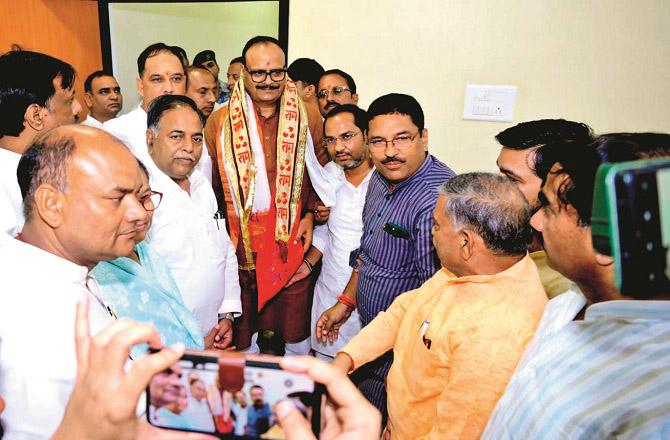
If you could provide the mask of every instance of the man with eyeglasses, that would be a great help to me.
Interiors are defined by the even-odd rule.
[[[304,261],[294,276],[292,282],[307,277],[318,262],[322,260],[322,268],[315,287],[311,318],[312,326],[311,346],[317,357],[327,360],[332,360],[339,350],[354,336],[361,330],[360,320],[355,310],[349,318],[338,330],[338,337],[324,337],[316,326],[318,320],[323,312],[340,300],[347,301],[339,297],[350,278],[352,271],[349,262],[350,253],[358,248],[363,230],[362,213],[368,187],[373,170],[367,145],[366,133],[368,121],[367,112],[351,104],[346,104],[337,107],[327,114],[324,123],[324,145],[332,161],[325,166],[332,171],[332,179],[338,183],[337,200],[326,224],[315,227],[313,244]]]
[[[208,120],[205,135],[210,154],[215,164],[214,184],[220,206],[225,206],[230,233],[237,250],[242,290],[243,317],[236,322],[235,345],[240,349],[258,350],[252,339],[261,330],[272,331],[286,341],[286,354],[304,354],[309,352],[310,311],[311,297],[309,277],[285,287],[303,261],[304,253],[310,247],[317,198],[310,182],[316,167],[322,171],[316,159],[309,133],[315,121],[308,121],[295,84],[287,78],[285,53],[275,38],[258,35],[247,42],[242,53],[245,66],[226,107],[215,113]],[[321,182],[313,182],[319,194]]]
[[[139,199],[142,186],[142,173],[136,159],[120,141],[99,129],[78,125],[66,125],[51,130],[36,138],[23,154],[15,171],[21,191],[26,222],[19,235],[0,234],[0,266],[2,270],[3,285],[0,301],[0,393],[7,401],[7,407],[2,416],[8,438],[50,438],[63,417],[68,397],[74,387],[77,373],[77,359],[74,342],[76,304],[88,298],[89,318],[92,334],[96,334],[113,319],[99,300],[97,285],[88,272],[99,263],[130,254],[138,236],[148,228],[148,214]]]
[[[372,102],[368,110],[367,140],[370,154],[376,170],[371,177],[363,211],[363,234],[357,253],[355,268],[337,303],[323,313],[317,324],[321,332],[320,338],[336,339],[338,331],[356,308],[364,326],[371,322],[377,314],[386,310],[397,296],[404,292],[417,288],[430,278],[439,268],[431,238],[432,215],[438,195],[437,187],[454,176],[454,171],[428,153],[428,131],[424,126],[424,115],[420,105],[412,96],[393,93],[381,97]],[[386,409],[385,378],[392,361],[391,352],[366,365],[359,387],[365,396],[385,415]]]
[[[203,174],[194,167],[203,149],[203,118],[194,101],[187,97],[178,95],[164,95],[155,99],[149,106],[146,135],[146,142],[151,161],[148,165],[151,188],[163,194],[161,209],[155,211],[152,227],[147,236],[148,244],[167,264],[183,298],[185,305],[193,313],[205,338],[205,348],[226,349],[232,342],[232,323],[234,318],[240,315],[241,309],[237,261],[234,248],[228,236],[224,222],[220,217],[214,192]]]
[[[357,104],[359,98],[356,91],[356,85],[353,78],[347,73],[339,69],[332,69],[324,72],[319,80],[317,90],[318,105],[322,116],[325,116],[331,110],[338,105],[347,104]]]

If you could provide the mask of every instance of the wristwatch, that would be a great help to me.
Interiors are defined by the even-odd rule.
[[[232,312],[229,312],[225,313],[219,313],[218,316],[218,320],[219,322],[224,319],[227,319],[231,321],[232,322],[234,322],[234,315]]]

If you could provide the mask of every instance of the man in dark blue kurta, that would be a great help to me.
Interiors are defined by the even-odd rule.
[[[418,102],[411,95],[389,94],[376,99],[368,109],[370,120],[367,133],[370,154],[376,169],[370,181],[363,212],[364,229],[355,264],[357,268],[339,300],[332,308],[323,313],[317,324],[317,331],[323,338],[336,337],[338,328],[349,316],[355,304],[364,326],[372,321],[378,313],[387,309],[399,294],[419,287],[439,269],[431,238],[432,214],[438,195],[438,187],[455,175],[451,169],[428,153],[428,131],[424,127],[424,115]],[[386,396],[384,381],[392,360],[390,351],[358,372],[360,390],[382,413],[386,415]]]

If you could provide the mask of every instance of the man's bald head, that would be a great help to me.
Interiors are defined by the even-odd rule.
[[[137,197],[142,181],[142,175],[137,160],[118,139],[99,129],[83,126],[62,126],[54,129],[37,138],[21,158],[17,170],[17,175],[24,201],[24,210],[28,229],[34,228],[64,253],[63,257],[81,265],[92,266],[98,262],[129,254],[135,245],[134,238],[137,233],[145,232],[148,217]]]

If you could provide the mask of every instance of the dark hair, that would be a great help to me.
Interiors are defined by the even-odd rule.
[[[182,65],[182,67],[185,67],[182,57],[176,49],[175,50],[176,46],[169,46],[161,42],[150,45],[142,51],[138,57],[137,61],[138,71],[139,76],[142,77],[144,73],[146,66],[146,62],[148,58],[155,56],[161,53],[169,53],[177,57]]]
[[[211,60],[215,62],[216,62],[216,56],[214,51],[210,50],[204,50],[195,55],[192,65],[200,66],[204,64],[206,62]]]
[[[24,129],[24,117],[26,109],[33,104],[48,108],[50,99],[56,92],[53,82],[58,76],[61,80],[61,88],[66,91],[73,87],[75,75],[74,69],[71,65],[51,56],[36,52],[28,51],[11,51],[0,56],[0,116],[0,136],[18,136]]]
[[[531,239],[530,215],[531,210],[524,196],[510,179],[496,174],[478,172],[457,175],[442,185],[439,189],[440,194],[447,196],[445,207],[446,213],[454,227],[463,227],[475,231],[483,240],[487,248],[493,253],[499,255],[521,255],[526,253]]]
[[[379,115],[397,114],[408,115],[412,121],[418,128],[421,133],[424,128],[424,114],[420,105],[415,98],[409,95],[396,93],[392,93],[380,97],[374,100],[370,105],[367,111],[370,120]]]
[[[67,167],[73,155],[75,148],[75,140],[71,134],[64,134],[59,130],[51,130],[36,138],[29,148],[24,152],[19,161],[16,173],[23,201],[24,216],[27,222],[31,217],[35,192],[41,184],[50,184],[60,191],[65,191],[67,187]]]
[[[658,133],[612,133],[599,136],[593,142],[554,143],[541,147],[542,153],[537,169],[538,176],[545,182],[550,172],[557,175],[566,174],[568,177],[557,190],[557,199],[563,208],[570,204],[578,213],[578,226],[590,226],[596,173],[599,166],[603,163],[612,163],[637,160],[655,157],[670,157],[670,135]],[[560,168],[552,172],[552,167],[558,163]]]
[[[592,136],[592,130],[587,124],[561,119],[543,119],[538,120],[523,122],[504,130],[497,134],[495,138],[503,147],[515,150],[524,150],[551,143],[562,142],[578,142],[591,140]]]
[[[258,44],[265,43],[269,43],[274,44],[279,47],[282,51],[286,59],[286,52],[277,39],[273,37],[267,36],[256,36],[247,41],[244,47],[241,55],[243,64],[246,66],[246,54],[249,49],[254,46]]]
[[[92,91],[92,81],[97,78],[104,77],[112,77],[114,76],[110,73],[101,69],[90,74],[86,79],[84,83],[84,88],[85,92],[87,92],[91,93]]]
[[[180,95],[161,95],[153,100],[150,104],[147,114],[147,128],[155,132],[158,130],[160,119],[163,113],[167,111],[183,107],[190,107],[198,116],[204,127],[205,119],[202,113],[192,99],[186,96]]]
[[[307,84],[318,87],[318,82],[321,76],[324,72],[323,68],[316,60],[308,58],[298,58],[291,63],[287,70],[289,77],[294,81],[301,81]]]
[[[229,65],[233,64],[238,63],[244,64],[244,58],[240,56],[233,58],[229,63]]]
[[[349,113],[353,115],[355,124],[364,134],[367,130],[369,120],[368,115],[366,111],[353,104],[342,104],[344,105],[339,105],[330,110],[324,117],[324,131],[325,129],[325,125],[327,120],[341,113]]]
[[[354,80],[352,76],[345,72],[339,69],[331,69],[322,73],[321,78],[320,76],[319,81],[324,76],[333,74],[341,77],[345,80],[347,84],[349,89],[351,90],[351,94],[356,94],[356,85]],[[318,80],[317,83],[318,85]]]
[[[255,384],[250,386],[249,390],[254,389],[254,388],[264,390],[264,389],[261,385],[257,385]]]
[[[186,52],[182,47],[178,46],[171,46],[180,59],[184,67],[187,67],[189,64],[188,57]]]

